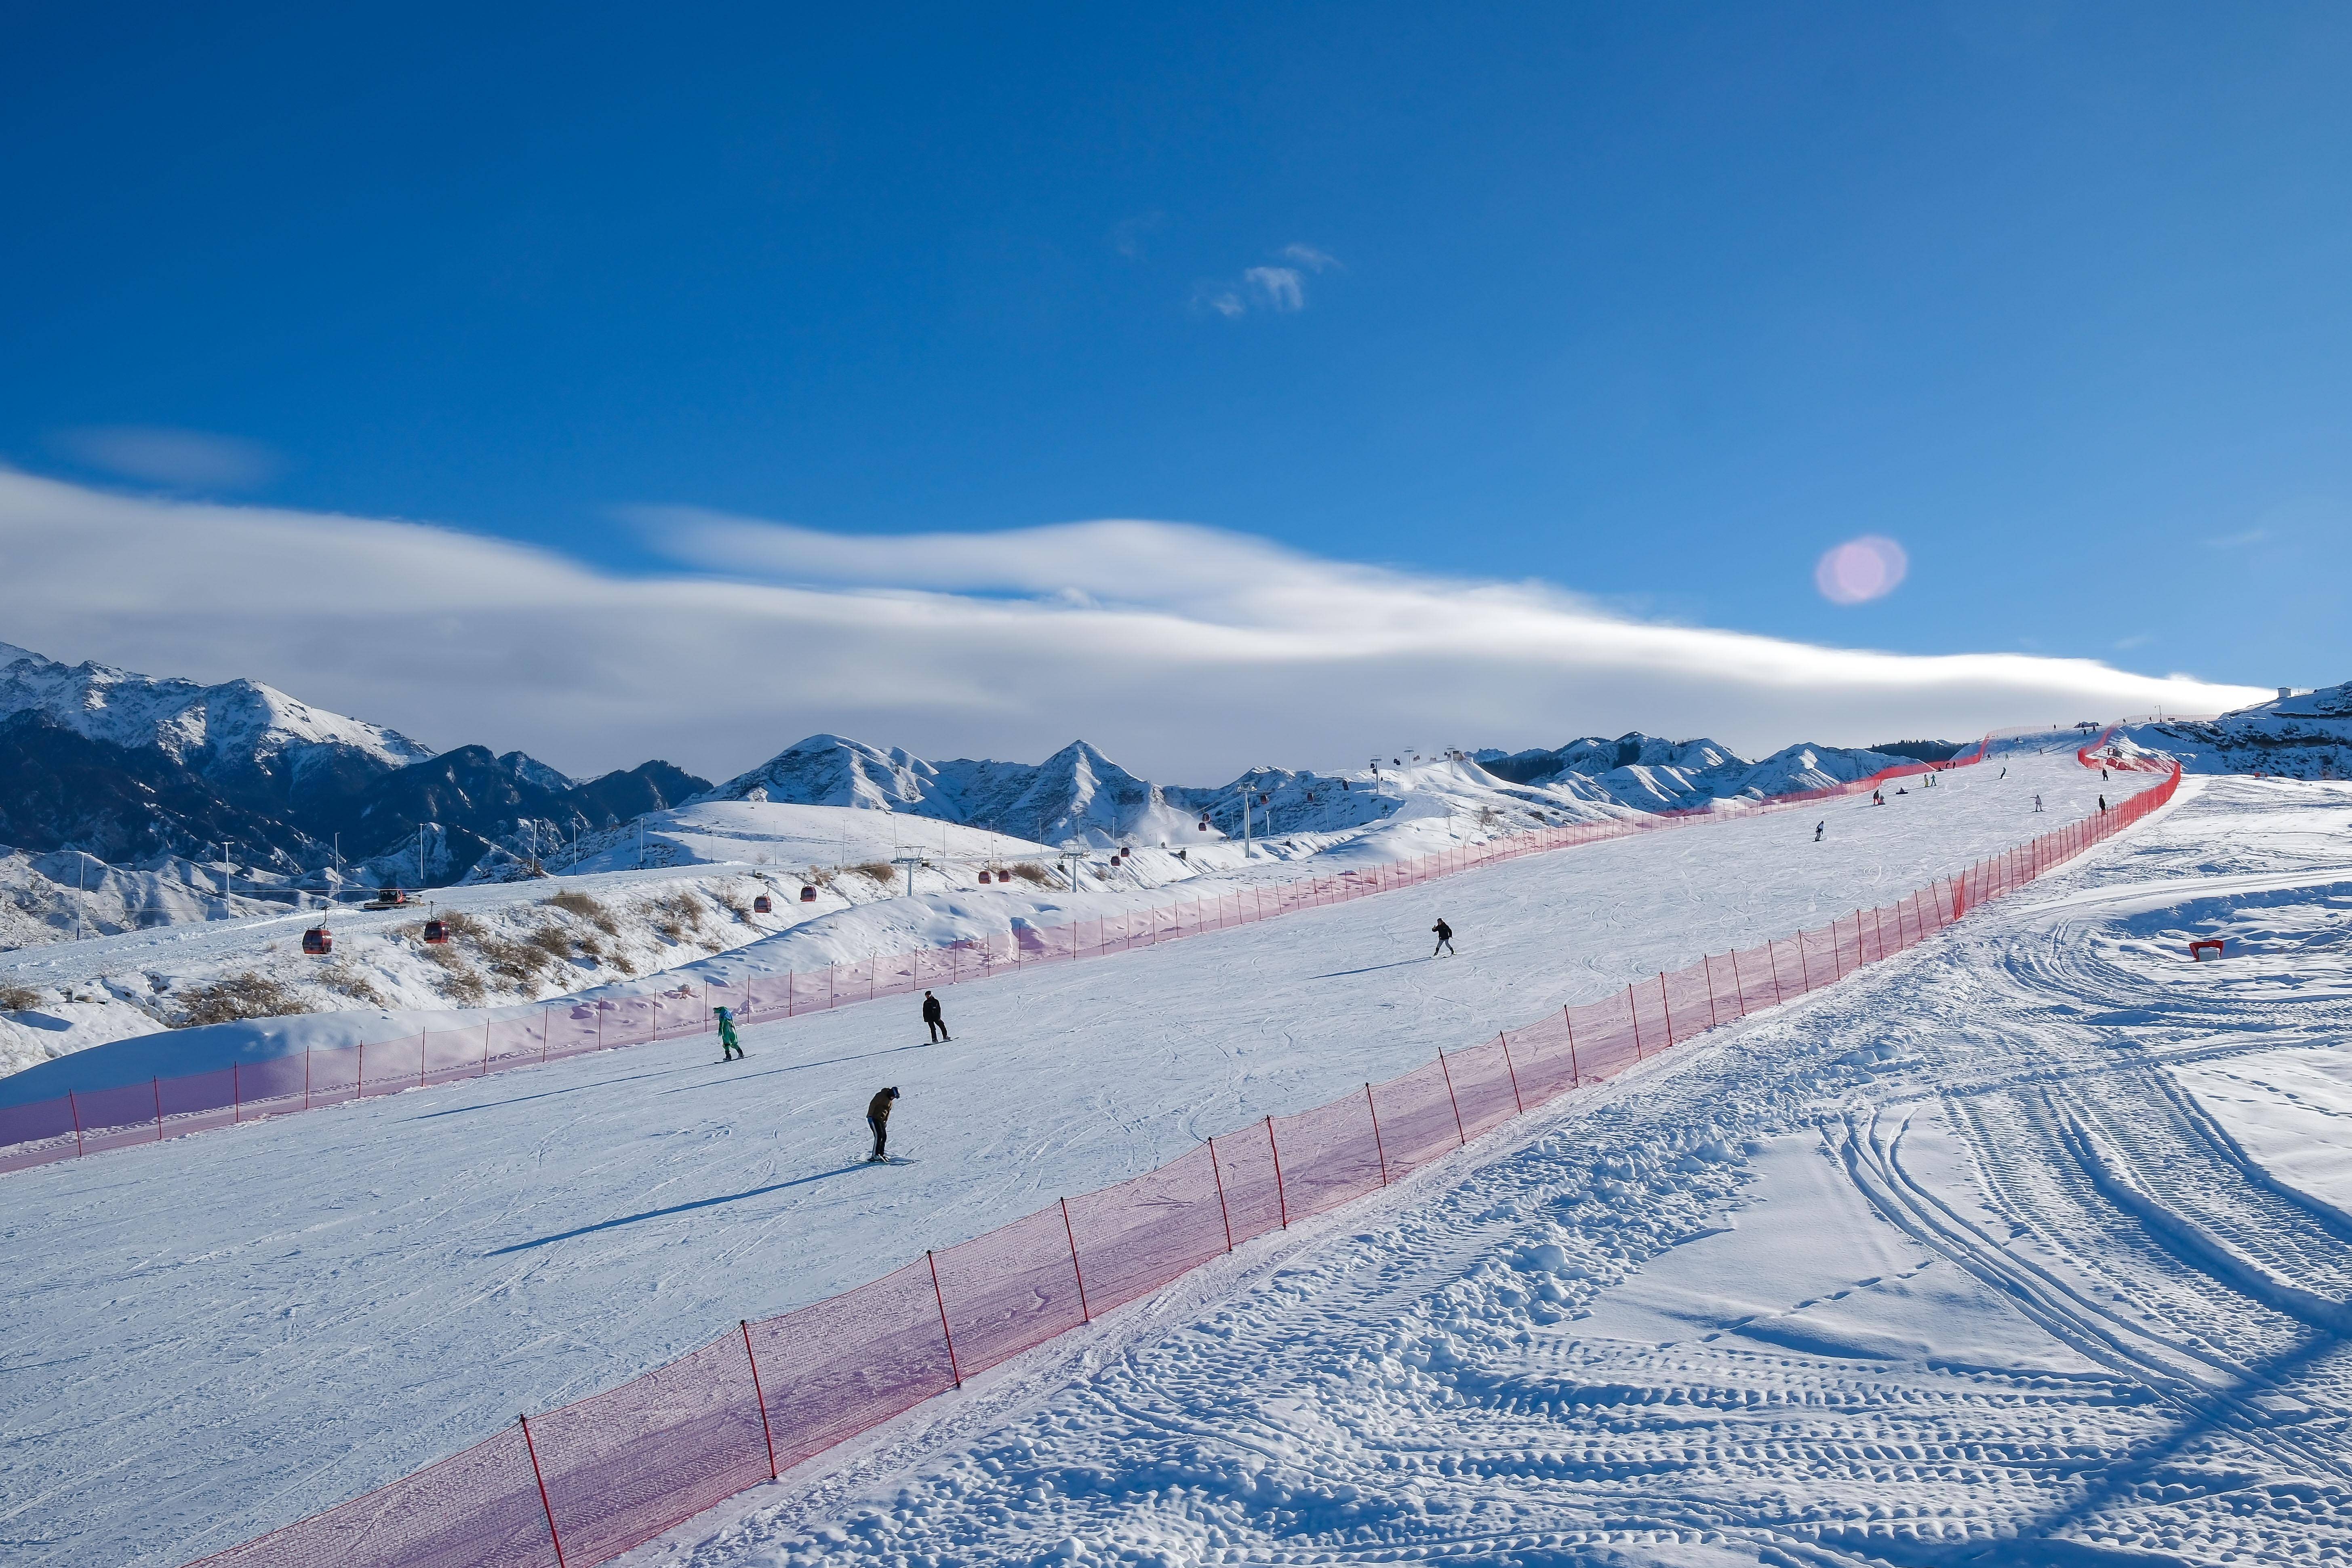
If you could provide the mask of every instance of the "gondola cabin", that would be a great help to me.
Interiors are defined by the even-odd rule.
[[[978,874],[977,880],[982,885],[990,885],[992,879],[991,871],[982,868]]]
[[[306,930],[302,939],[302,950],[306,954],[327,955],[332,952],[332,938],[331,931],[325,925]]]
[[[770,896],[763,894],[755,897],[753,903],[754,912],[761,914],[772,914],[772,900]]]
[[[812,903],[816,901],[817,895],[816,889],[810,885],[805,885],[801,889],[800,900],[803,903]]]
[[[426,921],[424,926],[423,940],[427,944],[446,944],[450,941],[450,935],[447,923],[444,920],[433,919]]]

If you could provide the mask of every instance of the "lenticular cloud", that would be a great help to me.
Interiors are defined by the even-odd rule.
[[[1860,604],[1884,596],[1900,584],[1907,574],[1907,555],[1897,542],[1883,536],[1866,535],[1841,544],[1823,553],[1816,566],[1815,576],[1819,591],[1831,601],[1843,605]]]

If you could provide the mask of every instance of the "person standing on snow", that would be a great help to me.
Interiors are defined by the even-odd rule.
[[[929,1044],[951,1040],[944,1028],[942,1006],[932,992],[927,990],[921,1006],[921,1016],[930,1033]]]
[[[1453,946],[1453,930],[1441,916],[1432,929],[1438,940],[1433,952],[1433,958],[1443,952],[1448,955],[1455,955]]]
[[[874,1136],[873,1149],[866,1163],[882,1163],[887,1161],[887,1126],[893,1102],[900,1097],[900,1090],[895,1086],[877,1090],[869,1102],[866,1120]]]
[[[1815,842],[1822,842],[1825,832],[1826,824],[1825,819],[1817,824]]]
[[[740,1046],[730,1008],[721,1006],[714,1009],[722,1048],[722,1062],[743,1058],[744,1053]]]
[[[2044,809],[2042,796],[2037,793],[2033,797],[2033,809],[2035,813],[2042,813]]]
[[[2104,814],[2109,809],[2102,793],[2098,797],[2097,807],[2099,813]]]

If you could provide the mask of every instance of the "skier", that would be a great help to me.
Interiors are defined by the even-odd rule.
[[[1882,806],[1885,804],[1882,790],[1874,789],[1873,803],[1874,806]]]
[[[2000,779],[2005,779],[2006,773],[2006,768],[2004,765],[1997,778],[1997,783]]]
[[[2109,777],[2108,770],[2104,764],[2101,769],[2101,774],[2103,782],[2107,781]]]
[[[1817,824],[1815,842],[1822,842],[1825,833],[1826,823],[1825,819]]]
[[[932,992],[926,990],[921,1008],[921,1016],[930,1033],[929,1044],[951,1040],[945,1029],[941,1005]]]
[[[866,1120],[873,1132],[874,1146],[866,1163],[883,1163],[887,1161],[887,1126],[893,1102],[900,1097],[900,1090],[895,1086],[877,1090],[869,1102]]]
[[[1458,955],[1454,952],[1452,929],[1441,916],[1432,929],[1438,940],[1432,956],[1436,957],[1441,952],[1450,955]]]
[[[723,1051],[722,1062],[743,1058],[744,1053],[740,1046],[730,1008],[720,1006],[714,1009]]]
[[[2035,813],[2042,813],[2044,809],[2042,796],[2037,793],[2033,797],[2033,809]]]
[[[2101,814],[2105,814],[2108,808],[2102,793],[2098,797],[2098,810]]]

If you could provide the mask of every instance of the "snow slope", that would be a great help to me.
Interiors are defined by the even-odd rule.
[[[1787,1010],[1717,1035],[1327,1225],[1195,1275],[1168,1299],[1111,1318],[779,1485],[758,1489],[633,1555],[635,1564],[1036,1562],[1977,1563],[2004,1564],[2337,1561],[2352,1549],[2352,1359],[2345,1349],[2352,1229],[2224,1136],[2208,1109],[2222,1099],[2339,1106],[2352,963],[2295,915],[2273,917],[2293,960],[2194,966],[2174,942],[2263,890],[2299,889],[2317,920],[2352,880],[2342,829],[2352,793],[2235,779],[2196,782],[2144,827],[1926,946]]]
[[[1047,1202],[1151,1167],[1208,1132],[1325,1100],[1557,1005],[1909,888],[2031,835],[2036,788],[2061,821],[2088,807],[2096,775],[2039,759],[1964,773],[1878,810],[1856,800],[1823,808],[1832,836],[1812,843],[1813,813],[1769,815],[1527,858],[1422,888],[1091,963],[1045,968],[944,993],[954,1043],[925,1047],[909,1001],[849,1008],[747,1031],[750,1062],[720,1070],[707,1039],[678,1040],[21,1173],[6,1179],[10,1253],[25,1264],[0,1279],[0,1312],[39,1353],[0,1380],[0,1468],[13,1562],[163,1563],[223,1545],[406,1471],[511,1419],[654,1366],[729,1322],[814,1300]],[[1712,1200],[1738,1186],[1738,1145],[1691,1127],[1625,1142],[1622,1227],[1607,1246],[1626,1261],[1699,1211],[1645,1207],[1659,1169]],[[879,1169],[859,1164],[865,1098],[885,1082],[906,1089],[893,1134],[913,1163]],[[1425,926],[1442,912],[1460,932],[1461,959],[1428,960]],[[1736,1119],[1756,1086],[1711,1089],[1698,1119]],[[1432,1260],[1471,1256],[1454,1235],[1414,1243]],[[1013,1532],[1003,1551],[1038,1554],[1056,1544]],[[1763,1099],[1785,1113],[1796,1101],[1766,1084]]]
[[[2311,780],[2352,778],[2352,681],[2281,698],[2210,719],[2150,720],[2126,723],[2118,738],[2128,747],[2179,758],[2187,772],[2254,773]]]

